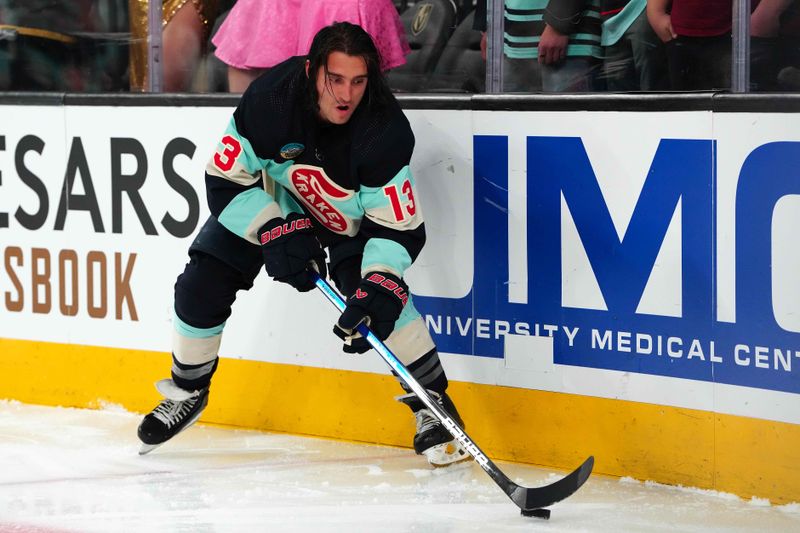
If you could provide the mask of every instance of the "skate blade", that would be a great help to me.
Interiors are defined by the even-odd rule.
[[[471,459],[471,457],[456,440],[436,445],[424,451],[423,453],[431,465],[438,468],[446,466]]]
[[[139,451],[139,455],[145,455],[162,445],[164,443],[156,444],[145,444],[143,443]]]

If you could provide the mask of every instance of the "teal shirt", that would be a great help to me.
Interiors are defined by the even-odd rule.
[[[639,17],[646,7],[646,0],[630,0],[626,6],[618,13],[604,21],[602,25],[602,33],[601,46],[609,46],[615,44],[636,19]]]
[[[507,57],[517,59],[538,59],[538,44],[546,23],[545,21],[548,4],[554,0],[506,0],[504,11],[504,52]],[[573,31],[569,33],[569,40],[566,53],[568,57],[602,57],[601,38],[600,0],[586,0],[577,16],[571,18],[565,25],[570,27]]]

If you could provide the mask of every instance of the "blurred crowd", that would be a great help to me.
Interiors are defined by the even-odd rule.
[[[390,85],[397,92],[481,92],[485,91],[486,49],[491,29],[487,24],[487,0],[162,0],[160,76],[164,92],[242,92],[253,79],[290,56],[306,54],[313,34],[322,26],[344,20],[362,25],[376,41]],[[731,87],[733,0],[503,0],[503,91],[508,92],[658,91],[726,90]],[[150,88],[148,29],[149,0],[0,0],[0,91],[137,92]],[[800,91],[800,0],[750,0],[750,91]]]

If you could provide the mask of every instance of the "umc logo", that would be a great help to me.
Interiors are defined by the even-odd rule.
[[[653,374],[719,382],[800,393],[800,334],[781,328],[773,309],[772,234],[773,211],[782,197],[800,194],[800,142],[770,142],[753,150],[744,161],[737,180],[735,206],[736,323],[717,321],[716,216],[716,140],[663,139],[659,142],[625,234],[620,239],[581,138],[564,137],[528,137],[526,142],[527,180],[527,241],[511,245],[527,247],[528,303],[512,303],[509,297],[508,180],[508,138],[504,136],[475,136],[474,141],[474,278],[471,292],[460,299],[415,296],[415,304],[426,318],[441,352],[503,358],[505,338],[496,331],[553,336],[555,363]],[[669,226],[679,206],[681,311],[678,316],[663,316],[637,311]],[[604,310],[569,307],[562,301],[562,211],[566,205],[606,306]],[[441,317],[456,326],[444,328]]]

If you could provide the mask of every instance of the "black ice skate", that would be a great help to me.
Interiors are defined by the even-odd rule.
[[[424,455],[434,467],[444,466],[472,458],[435,416],[415,394],[411,393],[395,398],[399,401],[409,406],[415,415],[416,421],[416,434],[413,441],[415,452],[419,455]],[[446,393],[440,394],[429,390],[428,392],[459,425],[463,430],[464,424],[452,401]]]
[[[208,401],[208,387],[197,391],[188,391],[180,388],[170,379],[165,379],[156,383],[156,387],[165,398],[151,413],[145,416],[138,428],[138,435],[143,444],[139,452],[140,456],[146,454],[170,439],[196,422],[207,405]]]

